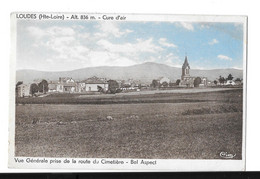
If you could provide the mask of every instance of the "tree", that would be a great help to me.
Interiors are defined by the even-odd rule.
[[[119,87],[119,85],[117,81],[113,80],[109,80],[108,83],[108,88],[109,92],[115,94],[117,90]]]
[[[238,85],[242,85],[242,79],[240,78],[236,78],[235,80],[235,84]]]
[[[176,85],[179,85],[180,83],[180,79],[176,80]]]
[[[17,87],[22,84],[23,84],[23,81],[19,81],[16,83],[16,87]]]
[[[225,78],[221,76],[219,76],[219,80],[220,84],[224,84],[225,80]]]
[[[168,84],[165,80],[162,84],[163,87],[168,87]]]
[[[214,84],[217,85],[218,81],[217,83],[217,80],[214,80]]]
[[[159,84],[157,80],[153,80],[152,83],[152,87],[154,88],[159,87]]]
[[[232,74],[229,74],[226,80],[233,80],[234,76],[233,78]]]
[[[235,81],[236,82],[240,82],[243,81],[239,78],[236,78]]]
[[[201,78],[200,77],[196,77],[194,81],[194,87],[199,87],[199,86],[201,83]]]
[[[98,85],[97,88],[99,93],[100,92],[104,92],[103,88],[102,87]]]
[[[39,91],[39,88],[37,84],[35,83],[34,83],[30,85],[30,93],[32,96],[37,92]]]
[[[46,94],[47,91],[48,93],[48,82],[47,81],[43,79],[38,85],[39,87],[39,92]]]

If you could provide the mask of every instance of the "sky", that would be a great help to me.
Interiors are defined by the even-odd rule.
[[[44,71],[65,71],[78,69],[87,67],[108,66],[127,66],[139,64],[146,62],[152,62],[164,64],[174,67],[181,67],[187,54],[191,69],[217,69],[230,68],[243,69],[243,25],[238,23],[221,23],[177,22],[142,22],[126,21],[120,22],[112,21],[108,22],[104,21],[47,21],[17,20],[17,58],[16,69],[30,69]]]

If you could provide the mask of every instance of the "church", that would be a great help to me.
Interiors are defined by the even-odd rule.
[[[182,66],[182,70],[181,81],[180,80],[179,86],[186,87],[192,87],[196,86],[196,87],[207,86],[207,81],[208,81],[206,77],[196,77],[190,76],[190,65],[189,65],[187,56],[185,56],[185,58],[184,62]],[[198,86],[194,83],[195,79],[197,79],[201,82],[198,85]]]

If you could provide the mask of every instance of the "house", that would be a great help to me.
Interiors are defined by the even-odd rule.
[[[18,86],[17,87],[17,97],[29,97],[30,95],[30,84],[22,84]]]
[[[205,77],[200,77],[201,79],[201,83],[199,85],[200,87],[205,86],[209,85],[208,84],[208,79]]]
[[[160,77],[158,80],[159,83],[162,84],[165,82],[167,82],[169,84],[170,83],[170,79],[166,77]]]
[[[116,80],[117,84],[118,82],[119,88],[123,88],[122,87],[124,83],[124,80]]]
[[[125,81],[124,84],[126,86],[130,86],[130,88],[135,86],[135,82],[134,79],[129,79]]]
[[[159,85],[160,86],[166,87],[169,86],[170,80],[169,78],[165,77],[161,77],[157,79],[157,82]],[[163,85],[167,84],[166,85],[166,86]]]
[[[103,89],[105,91],[109,90],[108,89],[108,83],[106,79],[104,78],[99,78],[95,76],[92,77],[87,79],[80,82],[84,87],[86,92],[97,92],[101,89]],[[85,85],[85,86],[82,84],[83,82]]]
[[[58,92],[65,92],[72,93],[76,92],[76,88],[77,84],[76,83],[72,78],[68,77],[60,77],[57,85],[57,88],[56,88]]]
[[[57,92],[57,90],[58,80],[49,80],[48,83],[48,92]]]
[[[207,86],[216,86],[217,85],[217,81],[216,79],[216,83],[215,85],[214,81],[207,81]]]
[[[81,93],[86,91],[86,90],[85,87],[86,89],[86,84],[83,82],[78,82],[77,85],[77,92]]]
[[[229,85],[233,86],[237,84],[232,80],[228,80],[223,84],[225,85]]]
[[[119,86],[120,89],[123,90],[135,90],[141,88],[143,84],[142,84],[141,80],[127,79],[129,80],[124,80],[120,81]]]
[[[48,92],[56,92],[57,90],[57,84],[53,83],[49,83],[48,86]]]

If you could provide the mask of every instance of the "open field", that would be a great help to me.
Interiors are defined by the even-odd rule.
[[[94,98],[82,98],[77,95],[60,96],[40,98],[30,98],[24,99],[20,103],[25,105],[16,105],[15,153],[16,156],[37,157],[66,157],[95,158],[140,158],[183,159],[220,159],[219,152],[227,152],[236,155],[234,159],[241,159],[242,141],[242,115],[243,111],[242,102],[242,89],[236,89],[232,90],[181,94],[183,93],[166,93],[125,96],[117,96]],[[59,103],[54,101],[64,101]]]
[[[225,101],[234,100],[232,97],[233,93],[237,91],[242,91],[242,89],[220,88],[201,88],[197,89],[192,89],[162,90],[146,91],[126,93],[110,94],[91,95],[75,93],[54,93],[49,95],[45,97],[29,98],[17,98],[16,101],[17,104],[128,104],[135,103],[133,104],[140,103],[169,103],[192,102],[219,101]]]

